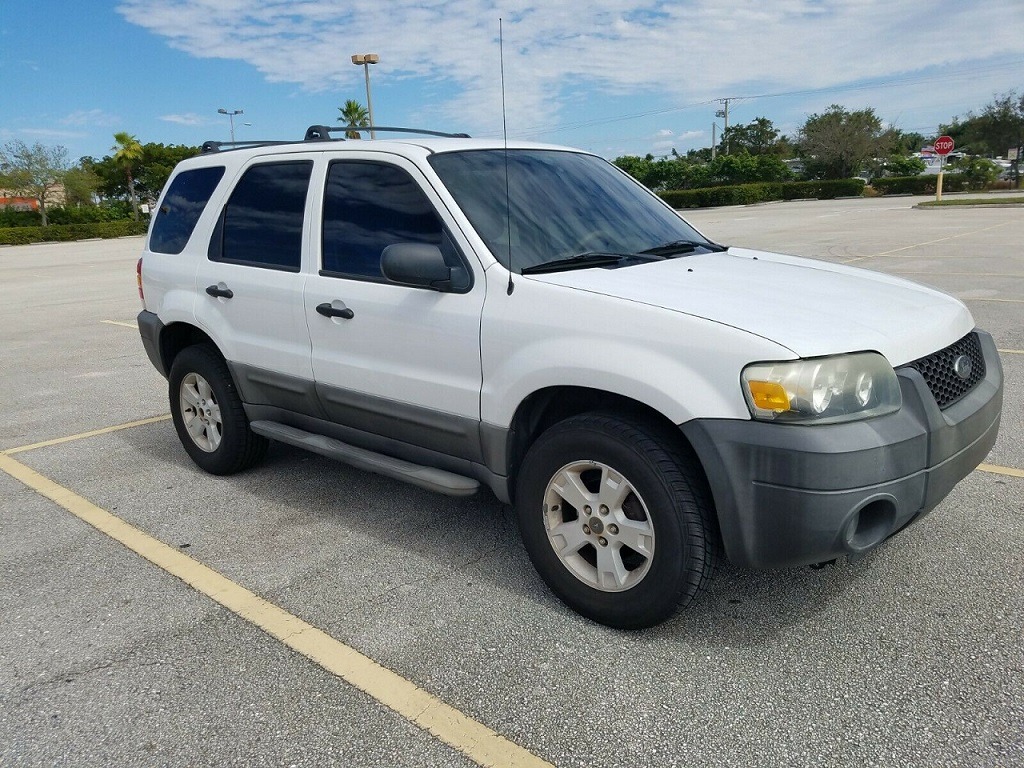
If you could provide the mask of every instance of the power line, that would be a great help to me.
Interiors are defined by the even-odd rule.
[[[899,87],[940,81],[946,83],[953,80],[1006,69],[1020,69],[1019,61],[1005,64],[993,65],[964,69],[954,73],[892,79],[879,82],[835,86],[780,92],[728,97],[728,101],[741,101],[787,97],[825,93],[837,93]],[[518,132],[522,137],[527,138],[570,130],[614,123],[688,110],[720,103],[724,99],[710,99],[683,105],[604,118],[600,118],[561,124],[532,126]]]
[[[626,121],[646,117],[670,113],[715,104],[717,100],[712,99],[680,106],[665,108],[607,118],[598,118],[572,123],[568,123],[552,126],[534,126],[526,128],[518,132],[522,136],[526,137],[549,133]]]

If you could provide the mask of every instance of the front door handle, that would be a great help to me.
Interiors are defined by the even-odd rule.
[[[316,311],[320,314],[326,317],[336,317],[344,319],[351,319],[355,316],[353,310],[349,308],[335,308],[329,303],[322,303],[316,307]]]
[[[204,290],[207,294],[213,297],[217,297],[229,299],[233,297],[233,291],[227,288],[221,288],[217,285],[210,285]]]

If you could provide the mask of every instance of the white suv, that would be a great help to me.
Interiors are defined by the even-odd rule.
[[[174,423],[185,450],[206,471],[227,475],[261,460],[270,439],[289,443],[443,493],[465,496],[486,484],[501,501],[515,504],[526,549],[543,579],[562,600],[589,618],[617,627],[652,626],[695,598],[708,583],[720,551],[737,565],[757,568],[811,564],[869,551],[934,507],[983,460],[996,439],[1002,402],[1002,372],[994,344],[958,300],[905,280],[827,263],[713,244],[640,184],[597,156],[561,147],[435,136],[371,141],[332,141],[323,127],[312,127],[304,141],[211,150],[178,166],[163,192],[139,266],[142,341],[153,364],[167,378]]]

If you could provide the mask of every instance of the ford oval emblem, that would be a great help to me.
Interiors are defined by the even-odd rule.
[[[955,372],[962,380],[967,381],[970,377],[972,370],[972,363],[970,359],[967,355],[960,355],[955,359],[953,367]]]

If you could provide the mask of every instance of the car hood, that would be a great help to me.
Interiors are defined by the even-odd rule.
[[[666,309],[738,328],[786,347],[801,358],[848,352],[871,350],[882,353],[894,367],[927,355],[961,338],[974,327],[973,317],[961,302],[934,289],[877,272],[791,256],[731,247],[727,252],[700,254],[615,269],[594,268],[531,276],[541,282]]]

